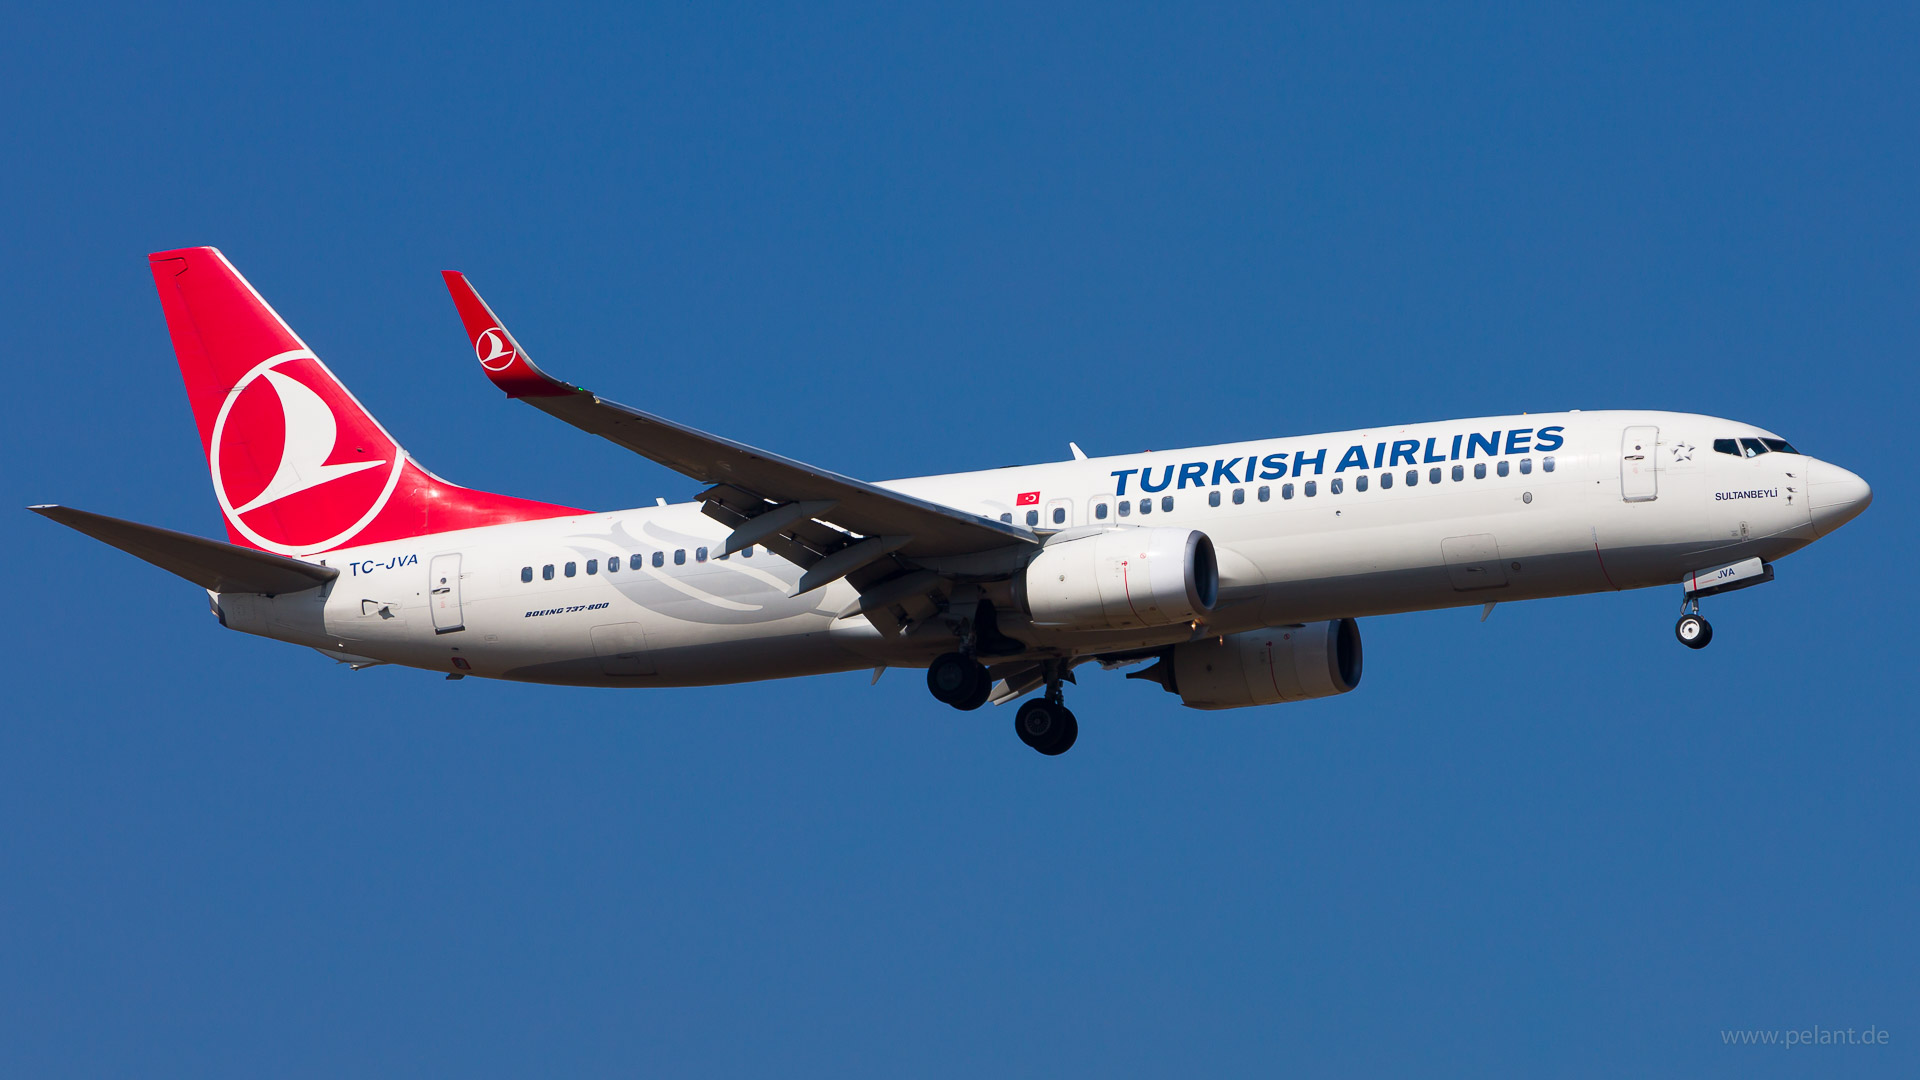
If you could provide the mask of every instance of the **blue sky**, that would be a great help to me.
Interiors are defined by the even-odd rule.
[[[874,7],[539,8],[471,5],[299,13],[259,5],[15,11],[5,40],[8,256],[0,265],[13,401],[0,484],[14,507],[50,500],[216,536],[220,523],[143,258],[169,246],[219,245],[421,461],[459,483],[602,509],[692,495],[695,484],[503,399],[477,374],[436,271],[463,269],[549,369],[624,401],[871,479],[1133,450],[1523,410],[1636,407],[1707,411],[1767,426],[1874,483],[1868,514],[1780,566],[1776,583],[1709,603],[1717,640],[1698,654],[1672,640],[1677,589],[1365,620],[1367,679],[1354,695],[1290,707],[1198,714],[1142,683],[1091,675],[1072,693],[1082,739],[1058,761],[1020,747],[1005,709],[960,715],[932,703],[915,671],[640,694],[516,686],[384,668],[351,674],[304,650],[221,631],[194,587],[18,510],[0,531],[14,583],[4,630],[10,706],[0,730],[0,1069],[7,1075],[1907,1075],[1920,1068],[1911,540],[1920,90],[1911,10],[1414,8]],[[1722,1029],[1882,1028],[1882,1047],[1727,1048]]]

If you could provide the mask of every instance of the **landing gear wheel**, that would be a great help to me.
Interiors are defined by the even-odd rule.
[[[1047,756],[1056,756],[1065,752],[1075,744],[1078,732],[1077,721],[1072,712],[1062,705],[1043,699],[1035,699],[1024,703],[1016,713],[1015,721],[1016,733],[1023,743]]]
[[[1689,613],[1680,618],[1675,629],[1676,636],[1681,643],[1693,649],[1701,649],[1707,646],[1712,639],[1712,629],[1710,624],[1698,614]]]
[[[991,694],[993,683],[983,667],[979,676],[975,682],[974,690],[966,698],[952,703],[954,708],[963,711],[976,710],[986,703]]]
[[[991,681],[984,666],[963,653],[951,652],[937,657],[929,667],[927,678],[929,690],[936,699],[961,710],[976,710],[986,701],[991,689]]]

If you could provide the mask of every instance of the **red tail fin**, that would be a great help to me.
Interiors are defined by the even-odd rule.
[[[565,516],[583,511],[461,488],[436,478],[420,468],[215,248],[193,248],[152,254],[150,264],[232,543],[292,555],[306,555],[348,546],[507,522]]]

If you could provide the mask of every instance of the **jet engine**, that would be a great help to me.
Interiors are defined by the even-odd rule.
[[[1201,709],[1222,709],[1290,702],[1345,693],[1358,687],[1362,672],[1362,643],[1357,623],[1350,618],[1302,625],[1275,627],[1173,646],[1157,665],[1129,676],[1160,682],[1168,691],[1181,695],[1184,706]]]
[[[1201,531],[1173,528],[1116,528],[1049,542],[1015,580],[1016,594],[1036,626],[1096,630],[1170,626],[1199,619],[1211,612],[1218,596],[1219,574],[1212,541]]]

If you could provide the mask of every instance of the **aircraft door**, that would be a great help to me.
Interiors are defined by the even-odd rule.
[[[1442,554],[1454,588],[1460,591],[1505,587],[1508,583],[1507,573],[1494,536],[1490,534],[1471,535],[1445,538],[1442,542]]]
[[[442,634],[464,630],[461,595],[461,557],[458,553],[433,556],[429,566],[429,602],[435,634]]]
[[[1622,442],[1621,465],[1622,497],[1627,502],[1654,501],[1657,497],[1657,450],[1658,428],[1653,426],[1633,426],[1625,429]]]
[[[591,642],[604,674],[618,676],[643,676],[656,674],[656,670],[649,653],[644,627],[637,621],[593,627],[590,631]]]

